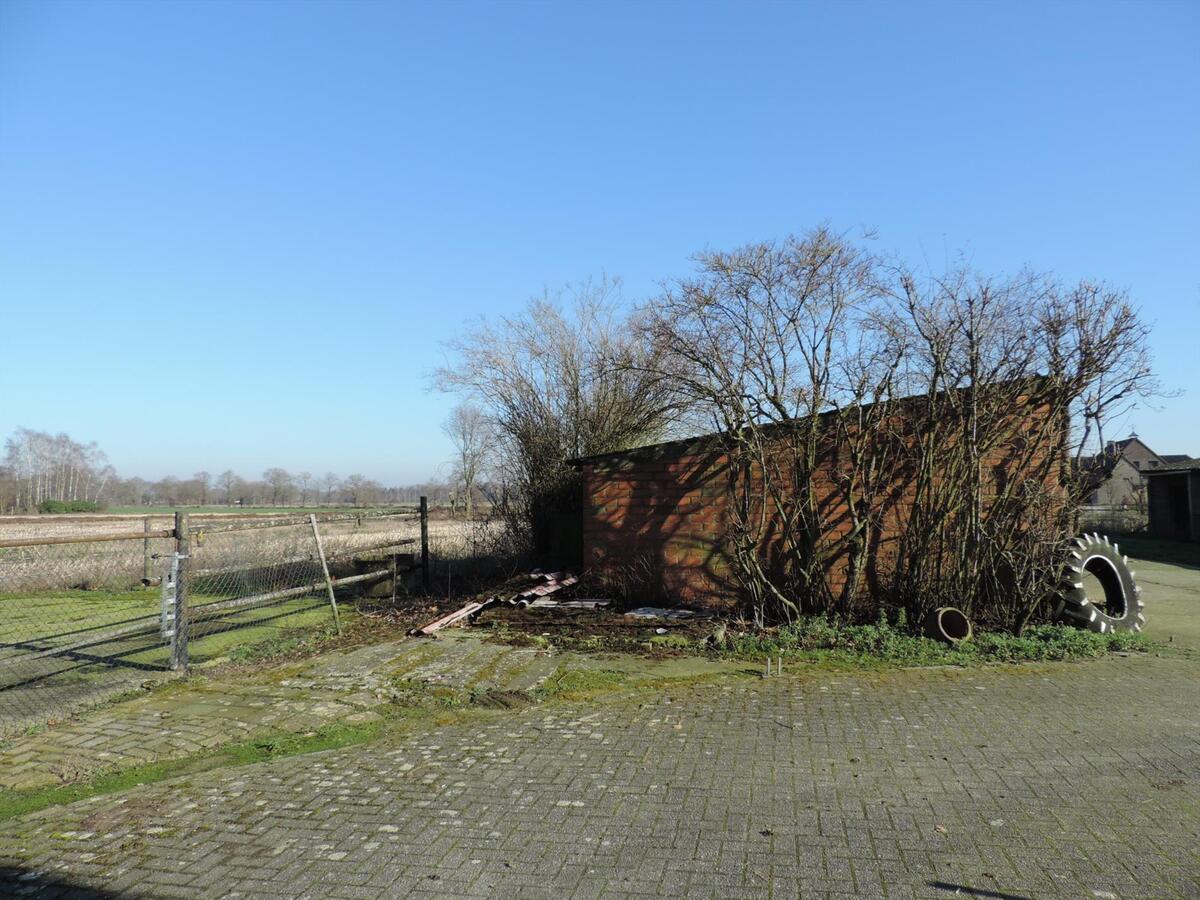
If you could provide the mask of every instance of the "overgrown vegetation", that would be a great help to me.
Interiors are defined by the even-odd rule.
[[[954,645],[915,635],[906,629],[883,621],[864,625],[839,624],[824,616],[812,616],[769,630],[737,635],[716,651],[720,655],[756,659],[774,655],[818,659],[824,656],[834,656],[848,660],[868,658],[879,663],[917,666],[950,664],[965,665],[984,663],[1062,660],[1092,658],[1119,651],[1149,651],[1154,643],[1140,634],[1126,632],[1100,634],[1062,625],[1040,625],[1029,628],[1020,636],[999,632],[983,632],[971,640]]]
[[[1088,449],[1102,444],[1104,424],[1158,389],[1148,361],[1147,329],[1125,292],[1086,282],[1070,286],[1035,272],[995,278],[963,267],[940,277],[923,276],[824,228],[801,236],[698,256],[698,274],[677,283],[654,302],[646,318],[655,372],[676,394],[676,407],[710,423],[728,476],[727,530],[721,556],[744,592],[749,614],[761,625],[823,612],[868,619],[879,609],[904,609],[914,621],[937,606],[957,605],[978,623],[1019,633],[1051,600],[1084,486],[1077,470]]]

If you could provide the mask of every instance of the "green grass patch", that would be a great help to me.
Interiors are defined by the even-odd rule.
[[[242,661],[264,660],[324,649],[337,638],[328,601],[322,597],[296,599],[240,611],[225,613],[209,626],[203,628],[203,620],[198,615],[189,645],[189,657],[196,664],[241,656]],[[350,604],[339,606],[340,616],[344,630],[351,628],[359,618]]]
[[[314,632],[308,630],[284,633],[251,643],[240,643],[229,651],[227,657],[230,662],[241,664],[274,661],[291,656],[308,655],[317,652],[326,644],[336,639],[337,635],[336,630],[331,626],[325,629]]]
[[[609,691],[623,684],[628,676],[624,673],[610,669],[570,668],[561,667],[536,689],[535,696],[540,700],[556,699],[569,700],[586,699],[600,693]]]
[[[159,588],[141,588],[129,590],[57,590],[33,594],[0,594],[0,643],[34,642],[45,646],[67,646],[97,638],[110,631],[142,623],[147,628],[137,634],[89,643],[84,649],[96,657],[160,668],[166,665],[167,641],[158,634],[155,618],[162,608]],[[192,625],[189,655],[193,665],[224,658],[248,661],[271,658],[291,652],[311,652],[327,644],[334,629],[328,601],[322,596],[302,597],[250,608],[225,610],[209,615],[204,605],[228,598],[197,593],[190,596]],[[340,608],[343,627],[349,629],[358,617],[351,603]]]
[[[1144,537],[1118,537],[1118,542],[1122,552],[1136,559],[1158,562],[1192,568],[1200,568],[1200,543],[1184,541],[1178,541]]]
[[[129,590],[88,590],[76,589],[29,593],[0,593],[0,642],[17,642],[40,638],[45,635],[64,635],[60,642],[84,639],[90,634],[85,628],[97,633],[108,626],[118,626],[130,620],[159,612],[161,604],[159,591],[140,588]]]

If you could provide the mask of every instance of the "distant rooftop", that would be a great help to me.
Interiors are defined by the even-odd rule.
[[[1143,469],[1142,474],[1148,476],[1200,470],[1200,459],[1185,459],[1177,462],[1173,461],[1169,465],[1155,469]]]

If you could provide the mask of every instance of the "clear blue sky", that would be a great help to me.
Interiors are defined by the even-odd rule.
[[[650,295],[659,281],[686,273],[693,251],[780,236],[818,223],[878,229],[880,246],[939,268],[958,249],[998,273],[1028,264],[1069,277],[1096,276],[1130,289],[1155,325],[1153,344],[1165,382],[1188,392],[1159,412],[1138,412],[1132,424],[1160,452],[1200,452],[1200,3],[698,4],[88,3],[0,1],[0,437],[20,424],[99,441],[124,476],[232,469],[253,477],[271,465],[408,482],[431,476],[449,452],[438,426],[453,400],[427,390],[444,341],[474,315],[515,309],[540,290],[604,271],[623,276],[631,299]]]

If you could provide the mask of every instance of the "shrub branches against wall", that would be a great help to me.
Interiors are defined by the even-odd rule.
[[[756,618],[791,617],[802,611],[829,608],[835,601],[825,572],[835,551],[814,480],[821,461],[828,458],[830,436],[817,414],[832,408],[857,405],[868,396],[887,398],[900,349],[880,339],[867,348],[865,335],[877,332],[870,315],[884,292],[872,257],[825,229],[803,237],[698,256],[699,274],[670,288],[653,306],[647,320],[651,343],[665,351],[656,360],[663,383],[676,392],[676,405],[715,426],[729,462],[729,489],[733,494],[727,551]],[[850,491],[869,493],[875,484],[866,460],[856,474],[868,477],[845,486]],[[866,519],[854,540],[866,540]]]
[[[619,281],[604,278],[531,301],[521,314],[478,322],[450,344],[454,361],[437,372],[436,382],[440,388],[465,393],[487,415],[495,435],[500,491],[494,496],[518,550],[530,552],[541,562],[578,562],[579,475],[566,464],[570,458],[624,449],[661,438],[668,423],[672,393],[649,363],[653,354],[637,315],[630,319],[621,300]]]
[[[802,612],[864,613],[863,606],[898,605],[919,616],[934,605],[953,602],[984,622],[1020,631],[1049,597],[1082,488],[1074,465],[1102,440],[1105,423],[1157,389],[1146,350],[1147,330],[1125,293],[1088,283],[1068,287],[1042,274],[993,279],[964,269],[939,278],[919,278],[905,266],[884,261],[841,234],[822,227],[799,237],[698,256],[698,273],[668,288],[643,316],[647,345],[659,349],[643,370],[671,395],[669,404],[714,425],[728,466],[731,497],[726,555],[757,620],[789,619]]]

